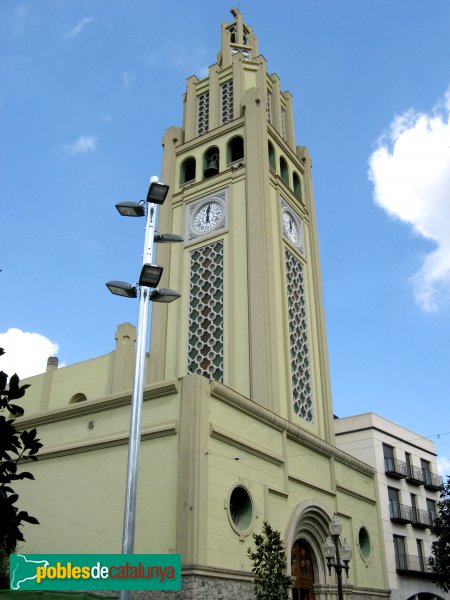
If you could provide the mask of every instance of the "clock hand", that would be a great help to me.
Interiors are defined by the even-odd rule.
[[[209,218],[211,207],[210,205],[207,206],[206,215],[206,222],[209,223]]]

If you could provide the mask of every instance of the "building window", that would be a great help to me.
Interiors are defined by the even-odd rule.
[[[430,464],[427,460],[421,459],[421,467],[423,472],[424,478],[424,483],[427,484],[431,483],[431,473]]]
[[[223,240],[191,251],[190,256],[190,280],[188,346],[188,373],[196,373],[217,381],[223,381]]]
[[[289,171],[288,166],[286,160],[282,157],[280,157],[280,173],[281,177],[285,182],[288,186],[289,184]]]
[[[298,200],[302,201],[302,190],[301,181],[299,175],[295,172],[293,172],[293,180],[294,194]]]
[[[368,560],[370,556],[371,552],[371,544],[369,535],[365,527],[361,527],[359,531],[358,541],[360,552],[364,560]]]
[[[267,118],[270,124],[272,124],[273,120],[272,122],[272,95],[271,90],[268,90],[267,93]]]
[[[281,112],[281,133],[284,140],[286,140],[286,113],[285,109],[282,109]]]
[[[396,564],[396,568],[400,570],[407,570],[407,557],[405,547],[405,538],[401,536],[394,535],[393,537],[395,556]]]
[[[196,161],[194,157],[189,157],[184,160],[181,165],[180,170],[180,186],[188,182],[195,180],[196,174]]]
[[[237,31],[237,27],[236,24],[232,24],[228,29],[228,30],[230,34],[230,41],[231,43],[235,43],[237,42],[236,35]]]
[[[221,123],[224,124],[229,122],[233,120],[233,80],[231,79],[221,85]]]
[[[227,147],[227,163],[228,165],[244,158],[244,142],[242,136],[235,136],[228,142]]]
[[[80,392],[72,396],[72,397],[69,402],[71,404],[73,404],[83,402],[87,400],[87,398],[85,394]]]
[[[391,519],[399,519],[401,515],[400,504],[399,491],[394,488],[388,487],[388,495],[389,501],[390,515]]]
[[[411,477],[412,473],[411,455],[410,454],[405,452],[405,460],[407,467],[407,471],[408,477]]]
[[[427,498],[426,500],[427,508],[429,514],[430,522],[430,523],[432,527],[437,516],[436,511],[436,505],[435,501]]]
[[[228,503],[228,512],[230,521],[234,529],[239,533],[248,532],[252,524],[254,511],[253,508],[253,503],[250,494],[246,488],[241,485],[235,486],[230,495]]]
[[[418,565],[421,572],[425,572],[425,563],[424,559],[423,550],[422,540],[418,539],[416,541],[417,547],[418,561]]]
[[[269,163],[269,167],[275,174],[276,172],[276,162],[275,151],[273,146],[270,141],[269,143],[268,141],[268,151]]]
[[[285,262],[287,283],[288,315],[290,345],[293,406],[295,415],[309,422],[313,421],[312,387],[308,335],[305,284],[303,267],[300,261],[289,251],[285,249]]]
[[[198,96],[198,135],[201,135],[207,133],[209,128],[209,91],[208,91]]]
[[[386,471],[393,471],[394,469],[394,452],[393,447],[383,444],[383,449],[385,468]]]

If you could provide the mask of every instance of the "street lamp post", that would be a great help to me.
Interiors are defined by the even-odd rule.
[[[351,549],[346,539],[340,548],[340,534],[342,530],[342,526],[335,514],[329,526],[331,536],[327,538],[323,545],[323,551],[327,561],[328,570],[330,575],[332,567],[335,569],[338,587],[338,596],[339,600],[344,600],[342,582],[342,570],[345,570],[348,577],[349,563],[351,559],[352,553]]]
[[[145,203],[123,202],[116,205],[117,209],[122,216],[128,216],[137,217],[146,216],[144,243],[143,262],[139,282],[139,303],[136,342],[136,354],[133,389],[132,393],[125,506],[122,548],[122,554],[131,554],[134,550],[136,511],[137,484],[141,431],[141,425],[146,352],[148,329],[148,317],[149,301],[169,303],[181,296],[173,290],[157,288],[163,271],[162,267],[152,264],[154,242],[182,242],[182,237],[172,234],[155,234],[156,205],[160,205],[164,202],[169,188],[158,181],[158,177],[152,177],[150,186]],[[133,298],[137,298],[138,286],[119,281],[110,281],[106,285],[113,294]],[[130,590],[121,590],[120,595],[120,600],[128,600],[130,596]]]

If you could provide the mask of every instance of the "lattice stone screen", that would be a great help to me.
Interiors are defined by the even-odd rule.
[[[223,240],[212,244],[190,251],[190,286],[189,309],[188,353],[188,373],[196,373],[217,381],[223,381]]]
[[[198,135],[201,135],[207,133],[209,128],[209,92],[206,92],[198,96]]]
[[[233,80],[231,79],[221,85],[221,120],[222,124],[228,123],[233,120]]]
[[[312,423],[313,417],[312,392],[309,347],[306,311],[306,305],[304,275],[303,267],[300,261],[289,251],[285,249],[285,257],[287,284],[288,308],[291,363],[293,402],[294,414]]]

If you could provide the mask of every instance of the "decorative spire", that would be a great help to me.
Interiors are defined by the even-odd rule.
[[[233,8],[230,11],[234,19],[231,23],[222,22],[221,51],[217,57],[217,61],[220,67],[224,68],[231,65],[233,55],[239,53],[242,55],[245,60],[250,60],[255,58],[258,54],[258,46],[256,37],[253,32],[252,28],[244,23],[243,16],[239,9]]]

